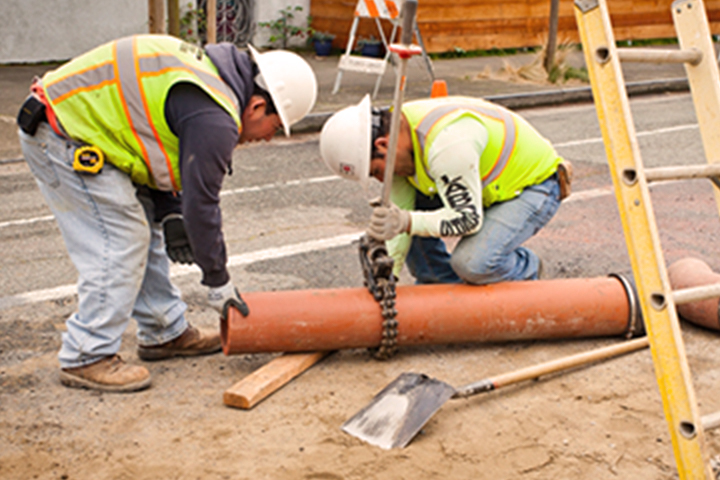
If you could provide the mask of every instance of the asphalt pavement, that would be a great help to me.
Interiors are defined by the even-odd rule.
[[[523,108],[592,101],[590,86],[578,80],[554,83],[524,79],[516,73],[522,70],[536,75],[539,53],[521,53],[507,56],[485,56],[431,60],[432,75],[421,55],[409,60],[405,98],[410,100],[429,96],[434,79],[445,80],[449,94],[483,97],[511,108]],[[367,94],[372,94],[378,77],[372,74],[344,71],[337,94],[332,91],[337,80],[339,56],[317,57],[309,53],[302,53],[315,71],[319,85],[317,102],[312,112],[292,129],[296,132],[318,131],[330,115],[343,107],[357,103]],[[0,162],[17,160],[21,157],[14,120],[18,109],[27,94],[29,85],[33,77],[55,67],[55,63],[35,65],[0,65]],[[625,63],[623,69],[629,95],[654,94],[671,91],[682,91],[688,88],[683,65],[677,64]],[[387,66],[373,103],[378,106],[391,105],[395,87],[395,75],[392,67]],[[584,66],[584,57],[580,50],[562,53],[564,60],[563,64],[578,69]]]

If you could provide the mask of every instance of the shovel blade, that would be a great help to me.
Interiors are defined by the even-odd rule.
[[[438,409],[455,393],[455,389],[450,385],[422,374],[410,373],[403,373],[374,397],[372,401],[344,423],[342,427],[343,431],[371,444],[384,449],[401,448],[405,447]]]

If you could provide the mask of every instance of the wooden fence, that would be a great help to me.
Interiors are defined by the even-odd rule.
[[[418,0],[417,20],[427,51],[433,53],[447,52],[457,48],[465,50],[486,50],[494,48],[514,48],[544,45],[548,31],[550,0]],[[666,38],[672,38],[676,36],[672,21],[671,8],[672,0],[608,0],[616,40]],[[311,0],[310,11],[313,18],[312,25],[317,30],[333,33],[337,36],[333,44],[338,49],[346,46],[356,4],[355,0]],[[558,42],[579,41],[572,0],[560,0]],[[713,35],[720,33],[720,0],[704,0]],[[363,18],[359,23],[358,36],[378,35],[374,20]],[[386,34],[390,31],[389,22],[382,22]],[[403,0],[395,0],[396,5],[400,5]]]

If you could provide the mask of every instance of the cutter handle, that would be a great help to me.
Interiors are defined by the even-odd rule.
[[[404,3],[402,15],[403,17],[401,43],[404,45],[409,45],[412,43],[414,23],[418,4],[417,0],[406,0]]]

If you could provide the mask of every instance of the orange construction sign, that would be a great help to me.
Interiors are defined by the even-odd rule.
[[[376,18],[392,20],[398,17],[399,11],[394,1],[390,0],[359,0],[356,7],[354,14],[357,17]]]

